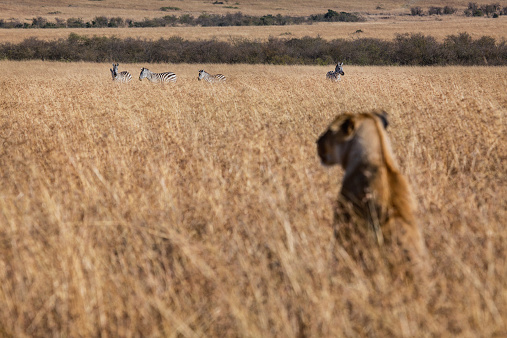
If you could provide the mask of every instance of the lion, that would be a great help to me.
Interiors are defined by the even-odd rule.
[[[318,154],[323,164],[328,166],[340,164],[345,171],[335,211],[334,229],[336,238],[344,242],[350,241],[352,237],[364,240],[364,236],[373,235],[380,248],[386,244],[393,249],[393,243],[403,248],[398,251],[414,264],[420,264],[425,254],[425,245],[414,215],[416,208],[409,184],[398,168],[385,130],[389,125],[386,111],[376,110],[358,114],[346,113],[338,115],[317,141]]]

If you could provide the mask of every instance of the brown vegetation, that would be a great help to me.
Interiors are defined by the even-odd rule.
[[[492,37],[482,37],[474,41],[466,32],[458,35],[448,36],[443,43],[437,42],[433,37],[420,35],[398,35],[394,41],[386,41],[375,39],[366,39],[350,40],[340,39],[329,41],[318,38],[305,37],[301,39],[273,38],[265,42],[246,40],[223,42],[212,40],[189,41],[180,38],[160,39],[156,41],[137,39],[124,39],[101,37],[90,38],[74,34],[69,35],[68,40],[44,41],[32,38],[17,44],[0,44],[0,59],[15,60],[81,61],[104,62],[120,61],[124,63],[140,62],[149,63],[163,62],[168,63],[232,63],[296,65],[329,65],[341,61],[347,64],[362,65],[411,65],[415,66],[442,65],[492,65],[496,66],[507,65],[507,43],[503,41],[498,43]]]
[[[0,285],[0,336],[300,336],[505,336],[507,312],[506,177],[506,67],[345,67],[345,75],[338,84],[325,80],[326,67],[309,66],[149,65],[153,71],[171,70],[178,75],[178,83],[161,85],[135,81],[125,85],[111,82],[110,64],[27,62],[0,62]],[[314,142],[333,116],[340,111],[360,111],[383,107],[391,111],[391,138],[401,169],[411,181],[419,208],[418,216],[427,245],[431,270],[425,299],[413,298],[412,286],[396,284],[383,268],[371,276],[343,254],[342,245],[332,239],[332,207],[338,193],[341,169],[322,169]],[[202,68],[229,76],[226,84],[205,84],[197,82],[197,71]],[[143,65],[122,65],[122,69],[136,74]]]
[[[82,29],[78,28],[46,29],[0,29],[0,43],[10,42],[18,43],[28,38],[33,37],[44,40],[54,40],[60,38],[66,38],[72,33],[90,37],[99,36],[126,38],[130,37],[154,40],[175,36],[190,40],[209,39],[216,39],[220,41],[230,41],[236,39],[253,39],[266,41],[269,37],[277,37],[300,38],[307,36],[314,37],[320,37],[327,40],[340,39],[372,38],[386,40],[393,40],[397,34],[411,33],[418,33],[432,36],[438,41],[442,41],[449,35],[467,32],[475,39],[485,36],[489,36],[499,41],[507,38],[507,16],[503,16],[497,19],[457,18],[445,18],[440,21],[433,18],[413,18],[405,20],[393,18],[387,20],[371,21],[359,23],[320,23],[309,25],[250,27],[174,27],[152,28],[92,28]]]
[[[140,2],[133,0],[109,0],[105,1],[75,0],[53,0],[41,2],[36,0],[21,0],[14,3],[10,1],[0,1],[0,19],[42,17],[60,17],[66,19],[74,17],[80,17],[86,20],[90,20],[96,16],[117,16],[135,19],[151,18],[167,14],[182,14],[199,15],[204,12],[215,14],[222,14],[239,11],[249,15],[281,14],[286,15],[309,15],[317,13],[324,13],[329,9],[370,13],[376,15],[389,13],[394,14],[404,14],[411,13],[406,1],[400,0],[388,0],[380,2],[376,0],[366,0],[358,2],[325,0],[286,0],[270,1],[266,0],[256,1],[220,1],[224,3],[219,5],[217,1],[187,0],[183,1],[173,0],[149,0]],[[444,4],[465,10],[469,1],[449,0]],[[420,6],[426,8],[432,6],[443,6],[442,1],[431,0],[417,3]],[[161,7],[171,7],[180,9],[172,11],[162,11]],[[507,0],[496,1],[503,6],[507,6]]]

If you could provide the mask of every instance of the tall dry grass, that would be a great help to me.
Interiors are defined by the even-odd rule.
[[[348,67],[340,84],[325,81],[326,68],[223,65],[149,65],[150,71],[174,71],[180,77],[175,85],[156,85],[136,80],[141,65],[120,65],[120,70],[130,70],[135,79],[128,86],[112,83],[107,64],[76,64],[0,61],[0,286],[0,334],[6,336],[318,336],[505,336],[507,312],[506,147],[507,68],[458,67],[436,68]],[[358,111],[384,107],[391,112],[390,136],[401,167],[411,182],[419,205],[418,216],[429,251],[430,274],[428,283],[400,283],[382,269],[371,275],[347,257],[332,235],[332,206],[339,189],[342,169],[321,167],[314,142],[335,114],[343,110]],[[197,81],[197,71],[201,68],[228,76],[228,83],[211,85]],[[425,292],[415,298],[414,287]]]

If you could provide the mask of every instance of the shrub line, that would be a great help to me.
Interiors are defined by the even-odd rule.
[[[283,16],[280,14],[275,15],[253,16],[245,15],[240,12],[221,15],[204,13],[197,17],[186,14],[180,16],[168,15],[157,18],[145,18],[140,21],[118,17],[108,18],[104,16],[95,17],[92,21],[85,22],[82,18],[70,18],[66,20],[57,17],[54,22],[42,17],[37,17],[32,19],[32,23],[23,23],[16,19],[12,19],[8,21],[0,19],[0,28],[85,28],[126,27],[161,27],[184,26],[201,26],[205,27],[214,26],[258,26],[312,24],[314,22],[358,22],[365,21],[360,15],[346,12],[339,12],[329,9],[327,13],[307,16]]]
[[[369,38],[363,38],[351,40],[339,39],[328,41],[318,37],[288,38],[270,38],[266,41],[238,39],[228,41],[206,40],[189,41],[179,37],[154,40],[97,36],[89,37],[71,33],[68,38],[49,41],[41,40],[31,37],[18,44],[8,43],[0,44],[0,59],[9,60],[30,60],[37,59],[59,61],[116,62],[129,63],[233,63],[291,65],[330,65],[339,61],[347,64],[364,65],[412,65],[416,66],[443,65],[507,65],[507,43],[503,40],[497,43],[493,37],[484,36],[475,40],[467,33],[447,36],[442,43],[432,37],[419,34],[401,34],[391,41]]]

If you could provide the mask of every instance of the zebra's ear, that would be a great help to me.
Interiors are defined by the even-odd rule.
[[[389,126],[388,115],[386,111],[383,110],[379,112],[375,112],[375,114],[381,121],[384,128],[385,130]]]

